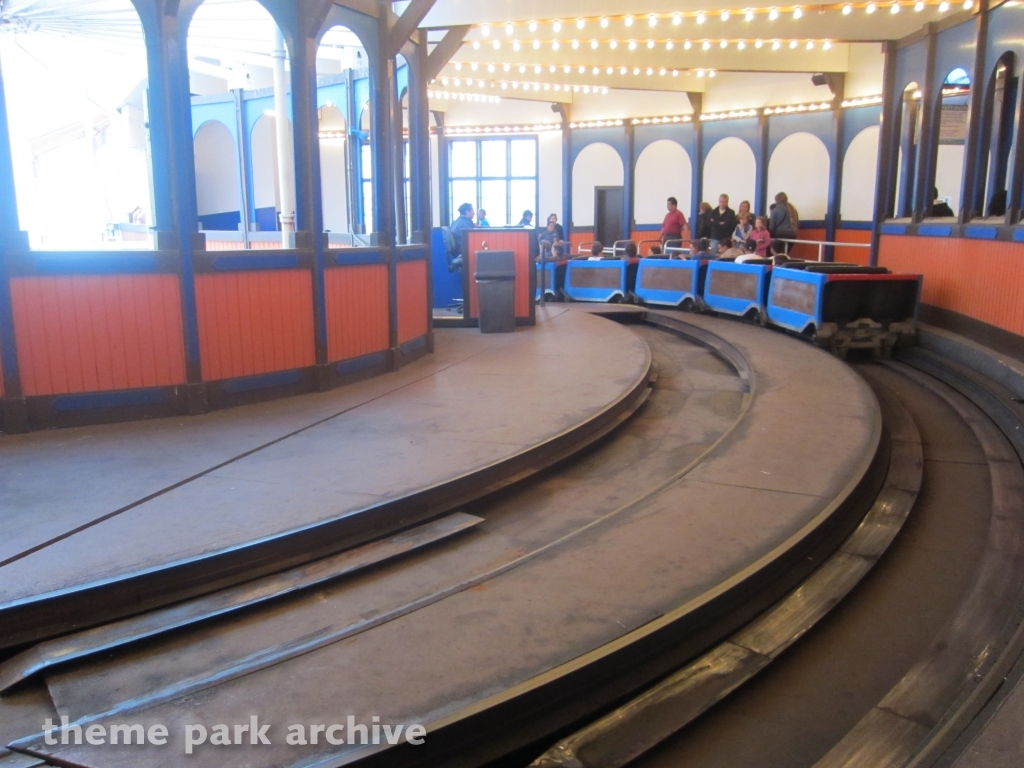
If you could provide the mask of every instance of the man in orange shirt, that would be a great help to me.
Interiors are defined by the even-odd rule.
[[[676,198],[670,196],[667,200],[667,206],[668,212],[664,218],[661,233],[661,240],[663,244],[668,240],[681,239],[683,229],[686,225],[685,217],[682,212],[678,210],[678,204]]]

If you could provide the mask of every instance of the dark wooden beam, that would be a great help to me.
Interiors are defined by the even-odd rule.
[[[388,56],[392,57],[398,54],[434,5],[435,0],[412,0],[405,10],[388,32]]]
[[[428,83],[438,75],[451,58],[460,48],[471,27],[468,25],[449,28],[446,34],[437,44],[427,57],[425,79]]]

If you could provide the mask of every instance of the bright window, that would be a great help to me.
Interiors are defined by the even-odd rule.
[[[449,193],[450,209],[454,215],[460,205],[469,201],[478,211],[482,207],[486,212],[486,217],[491,226],[514,226],[519,222],[525,210],[537,211],[537,139],[531,137],[502,139],[488,138],[455,140],[450,143],[449,160]]]

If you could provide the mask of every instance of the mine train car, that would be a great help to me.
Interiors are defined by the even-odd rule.
[[[897,343],[914,338],[922,276],[913,274],[893,274],[886,268],[837,263],[794,261],[775,266],[769,258],[743,263],[702,259],[620,258],[614,249],[607,259],[577,259],[545,265],[547,297],[563,296],[566,300],[601,302],[633,301],[642,304],[732,315],[799,334],[843,357],[847,349],[875,349],[887,354]]]

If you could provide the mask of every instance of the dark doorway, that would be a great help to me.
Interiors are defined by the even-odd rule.
[[[623,238],[623,187],[595,187],[595,238],[608,248],[615,242]]]

